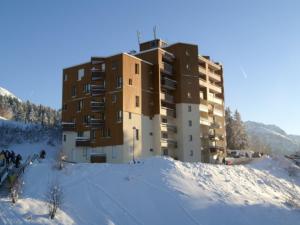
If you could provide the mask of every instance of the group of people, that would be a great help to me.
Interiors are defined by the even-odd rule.
[[[15,152],[13,151],[6,150],[2,150],[0,153],[0,166],[9,165],[7,164],[11,163],[15,164],[15,166],[17,169],[20,165],[22,158],[23,157],[19,154],[15,154]]]

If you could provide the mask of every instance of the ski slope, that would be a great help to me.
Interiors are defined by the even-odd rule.
[[[231,166],[213,165],[198,163],[184,163],[167,158],[157,157],[145,160],[138,164],[67,164],[64,170],[60,171],[53,169],[55,149],[43,145],[51,157],[42,162],[32,164],[25,174],[24,179],[23,193],[21,198],[14,206],[5,198],[0,199],[0,224],[64,224],[92,225],[107,224],[133,225],[140,224],[148,225],[159,224],[197,225],[228,224],[238,225],[245,224],[259,224],[270,225],[276,224],[293,225],[300,222],[300,209],[289,203],[290,199],[299,204],[300,188],[300,177],[289,177],[287,168],[293,166],[291,162],[281,157],[265,158],[248,165]],[[45,196],[48,184],[58,179],[64,191],[64,204],[54,220],[48,220]],[[41,149],[37,146],[32,147],[28,146],[13,146],[17,151],[27,154],[34,152],[34,149]],[[299,172],[299,167],[294,169]]]

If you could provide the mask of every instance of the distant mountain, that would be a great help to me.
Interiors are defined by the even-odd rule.
[[[246,130],[250,141],[259,141],[267,145],[271,148],[273,153],[285,154],[289,154],[300,150],[300,135],[288,135],[284,130],[279,127],[275,125],[268,125],[261,123],[250,121],[246,121],[245,124]]]
[[[2,87],[0,87],[0,96],[4,96],[11,97],[16,99],[20,102],[22,102],[21,99],[16,96],[12,93],[6,89]]]

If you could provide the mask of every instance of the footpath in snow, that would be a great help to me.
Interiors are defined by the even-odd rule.
[[[299,198],[300,194],[300,179],[295,175],[300,168],[289,169],[294,165],[286,159],[278,157],[272,158],[265,158],[248,165],[229,166],[198,163],[184,163],[167,158],[157,157],[145,160],[138,164],[123,164],[119,165],[105,164],[68,164],[61,172],[53,168],[54,162],[53,157],[42,162],[32,164],[25,174],[24,179],[23,193],[17,204],[13,205],[5,198],[0,199],[0,224],[68,224],[89,225],[110,224],[131,225],[140,224],[149,225],[159,224],[163,225],[170,224],[186,225],[191,224],[215,225],[224,224],[240,225],[245,224],[268,224],[296,225],[300,220]],[[49,220],[45,203],[45,195],[50,183],[58,180],[64,191],[64,204],[54,220]],[[53,149],[42,146],[49,151],[53,151]]]

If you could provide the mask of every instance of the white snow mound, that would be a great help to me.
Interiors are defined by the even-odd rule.
[[[21,198],[14,207],[4,199],[0,200],[0,224],[78,224],[82,225],[111,224],[129,225],[142,224],[146,225],[161,224],[185,225],[192,224],[217,225],[222,224],[238,225],[247,224],[262,224],[266,225],[277,224],[289,225],[296,224],[300,221],[300,214],[297,204],[300,196],[299,177],[289,177],[286,168],[292,166],[291,162],[282,158],[266,158],[249,165],[230,166],[214,165],[199,163],[184,163],[167,158],[156,157],[143,161],[138,164],[67,164],[63,171],[53,170],[53,161],[48,159],[40,163],[36,162],[26,171],[24,178],[24,190]],[[49,184],[54,180],[58,180],[64,192],[64,203],[55,220],[49,220],[45,203],[45,194]]]

